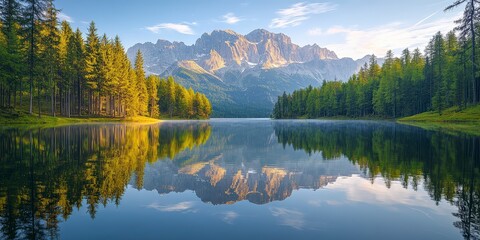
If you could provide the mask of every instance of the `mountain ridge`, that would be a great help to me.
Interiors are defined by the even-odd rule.
[[[362,59],[356,60],[349,58],[338,58],[335,52],[316,44],[301,46],[293,43],[290,37],[282,33],[273,33],[263,29],[256,29],[245,35],[228,30],[215,30],[210,33],[204,33],[191,45],[176,41],[172,42],[159,39],[155,44],[150,42],[136,44],[127,50],[127,55],[133,61],[137,51],[141,51],[143,55],[147,74],[158,75],[162,77],[173,76],[182,85],[204,93],[212,100],[213,112],[213,117],[268,117],[270,113],[277,96],[309,85],[318,86],[324,81],[333,80],[346,80],[368,61],[368,55]]]

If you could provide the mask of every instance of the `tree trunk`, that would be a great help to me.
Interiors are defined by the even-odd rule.
[[[478,82],[476,78],[476,45],[475,26],[474,22],[475,16],[475,0],[471,0],[472,7],[472,11],[471,14],[472,18],[470,22],[470,26],[472,39],[472,57],[471,55],[472,61],[472,71],[473,91],[473,102],[474,104],[478,103],[479,91],[478,86]]]
[[[51,90],[51,112],[52,116],[56,117],[55,116],[55,110],[53,109],[55,109],[54,105],[55,106],[54,98],[55,92],[55,86],[53,86]]]
[[[20,108],[23,104],[23,95],[22,82],[21,77],[19,83],[20,87],[19,85],[20,99]]]
[[[69,87],[68,92],[68,102],[67,107],[68,105],[68,112],[67,110],[68,114],[68,118],[72,117],[71,116],[71,91]]]

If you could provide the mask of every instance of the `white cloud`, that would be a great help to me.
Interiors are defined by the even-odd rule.
[[[169,205],[167,205],[163,206],[156,203],[152,203],[146,207],[150,208],[163,212],[195,212],[192,210],[194,203],[192,202],[180,202],[180,203]]]
[[[323,32],[322,31],[320,28],[313,28],[315,29],[310,29],[307,33],[308,35],[313,36],[318,36],[322,35]]]
[[[275,207],[270,209],[271,212],[273,216],[279,218],[280,220],[280,225],[288,226],[293,228],[299,230],[303,229],[305,226],[304,214],[300,212],[292,210],[287,209],[285,208]]]
[[[73,23],[74,22],[73,18],[69,16],[62,12],[59,12],[57,18],[58,16],[58,18],[61,22],[66,21],[70,23]]]
[[[340,56],[345,57],[360,58],[368,54],[374,54],[378,56],[384,56],[388,50],[392,50],[397,54],[402,50],[406,48],[419,48],[423,50],[435,33],[440,31],[444,34],[456,27],[454,21],[460,16],[448,17],[429,22],[425,22],[434,15],[432,15],[424,19],[411,26],[403,24],[405,23],[396,22],[368,29],[359,29],[356,27],[347,28],[349,27],[336,26],[332,27],[325,32],[324,35],[329,35],[344,34],[344,40],[339,40],[339,43],[327,45],[326,47],[334,51]]]
[[[279,10],[277,13],[280,17],[272,19],[270,26],[270,28],[282,28],[298,26],[304,21],[310,18],[311,15],[324,13],[329,12],[335,10],[337,6],[328,2],[324,3],[312,3],[308,4],[303,2],[297,3],[288,8]]]
[[[243,20],[236,16],[235,15],[234,13],[228,13],[222,16],[222,22],[229,24],[234,24],[239,22]]]
[[[357,175],[351,177],[339,178],[336,182],[325,187],[327,189],[339,192],[345,192],[346,198],[349,202],[358,202],[391,207],[391,210],[400,206],[407,207],[414,209],[422,209],[429,213],[424,214],[427,215],[431,214],[444,215],[449,215],[452,211],[455,208],[447,203],[440,203],[446,205],[441,208],[431,202],[433,201],[427,192],[423,188],[423,183],[420,184],[417,191],[413,191],[413,189],[406,189],[399,180],[391,182],[390,189],[386,187],[384,178],[376,178],[373,183],[369,180]]]
[[[182,23],[162,23],[154,26],[146,27],[146,29],[154,33],[159,33],[162,29],[166,29],[175,31],[179,33],[188,35],[192,35],[195,33],[194,32],[188,24]]]
[[[234,221],[237,217],[238,219],[239,214],[233,211],[229,211],[221,213],[222,215],[222,220],[227,223],[229,224],[233,224]]]

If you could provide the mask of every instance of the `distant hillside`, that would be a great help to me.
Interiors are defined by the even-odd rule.
[[[368,60],[369,56],[356,61],[350,58],[339,59],[334,52],[315,44],[302,47],[292,43],[290,38],[284,34],[275,34],[262,29],[257,29],[246,35],[242,35],[230,30],[221,31],[217,30],[209,34],[205,33],[198,39],[194,45],[188,46],[181,42],[171,42],[160,39],[156,44],[150,43],[138,44],[128,49],[127,54],[132,60],[139,49],[145,58],[145,68],[148,73],[164,77],[172,75],[180,84],[205,93],[212,102],[215,117],[265,117],[269,116],[277,97],[285,91],[289,92],[309,85],[318,86],[325,80],[346,80],[362,66]]]

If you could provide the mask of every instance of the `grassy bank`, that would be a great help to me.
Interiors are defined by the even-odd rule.
[[[408,117],[403,118],[398,120],[399,123],[420,127],[424,129],[431,130],[439,130],[453,134],[464,133],[477,136],[480,136],[480,105],[476,105],[465,109],[460,109],[457,107],[450,108],[443,111],[441,116],[438,112],[427,112]]]
[[[70,118],[62,117],[54,117],[46,115],[43,115],[39,118],[37,114],[31,115],[25,112],[19,111],[0,110],[0,125],[42,125],[49,126],[71,124],[89,123],[102,122],[117,122],[146,123],[154,123],[162,121],[157,119],[152,118],[139,116],[135,117],[120,118],[106,117],[74,117]]]
[[[398,120],[400,122],[419,122],[442,123],[459,123],[480,124],[480,105],[475,106],[464,109],[460,109],[457,107],[450,108],[443,111],[441,115],[437,112],[427,112],[408,117],[403,118]]]

